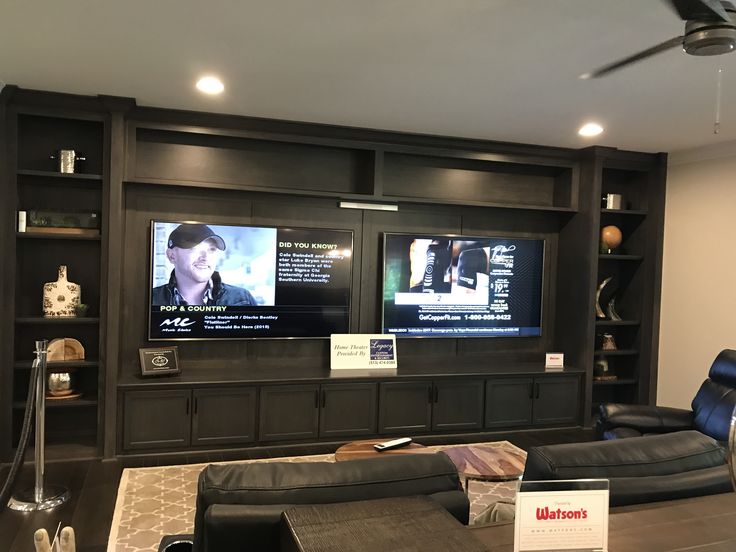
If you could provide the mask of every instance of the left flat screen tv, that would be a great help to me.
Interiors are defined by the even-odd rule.
[[[327,229],[221,225],[196,222],[177,222],[152,220],[151,226],[149,316],[149,340],[253,339],[258,338],[322,338],[334,333],[349,333],[353,243],[353,231]]]

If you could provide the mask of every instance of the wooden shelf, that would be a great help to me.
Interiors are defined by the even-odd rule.
[[[54,171],[44,171],[36,170],[22,169],[17,171],[18,176],[31,176],[46,177],[70,180],[79,180],[100,181],[104,178],[99,174],[75,173],[62,173]]]
[[[645,210],[627,210],[605,209],[601,209],[602,214],[624,215],[641,216],[646,216],[648,212]]]
[[[47,367],[55,369],[67,367],[72,368],[94,368],[99,367],[99,361],[78,360],[80,361],[51,361],[47,363]],[[16,361],[13,365],[15,369],[25,370],[27,369],[31,369],[32,365],[32,361]]]
[[[46,400],[46,408],[59,408],[82,407],[90,407],[98,405],[98,400],[87,399],[74,399],[70,400]],[[25,410],[25,401],[14,401],[12,406],[14,410]]]
[[[64,233],[42,232],[25,231],[27,232],[16,232],[16,237],[20,239],[36,239],[71,240],[94,241],[101,241],[101,235],[85,235]]]
[[[100,320],[99,317],[51,317],[35,316],[33,317],[17,317],[15,320],[16,324],[27,324],[40,325],[55,324],[59,325],[70,324],[74,325],[93,324],[98,324]]]
[[[67,443],[47,443],[44,449],[46,462],[52,462],[63,461],[68,462],[71,457],[75,460],[94,459],[99,458],[99,454],[96,446],[94,443],[96,434],[90,434],[84,438],[76,437],[75,442]],[[26,451],[26,459],[31,462],[35,455],[35,450],[33,445],[29,445]],[[15,453],[16,448],[14,447],[11,452]]]
[[[633,349],[619,349],[615,350],[595,350],[594,353],[597,357],[599,355],[608,356],[631,356],[638,355],[640,351]]]
[[[596,326],[636,326],[640,324],[640,321],[636,320],[596,320]]]
[[[593,378],[593,386],[604,386],[627,385],[635,385],[639,382],[634,378],[619,378],[615,380],[608,380],[598,381]]]
[[[577,208],[554,206],[540,205],[517,203],[504,203],[443,199],[416,198],[401,196],[366,196],[365,201],[382,201],[392,203],[408,203],[412,204],[445,205],[472,206],[476,207],[505,209],[524,210],[539,212],[568,213],[577,213]]]
[[[599,260],[624,261],[641,261],[644,257],[641,255],[616,254],[615,254],[599,254]]]
[[[225,189],[295,196],[323,198],[332,198],[339,200],[362,202],[393,203],[419,205],[451,205],[490,208],[521,210],[567,214],[573,214],[578,212],[578,208],[555,206],[514,203],[502,203],[462,200],[423,198],[404,196],[378,195],[367,193],[346,193],[316,190],[307,190],[288,188],[276,188],[237,184],[214,183],[180,180],[173,181],[151,178],[133,178],[125,180],[124,184],[134,184],[138,183],[171,186],[181,186],[199,188]]]

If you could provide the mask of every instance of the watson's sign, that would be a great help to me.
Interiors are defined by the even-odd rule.
[[[520,482],[516,502],[514,552],[540,551],[608,551],[608,513],[609,493],[607,480],[564,480],[562,481],[540,481]]]
[[[382,334],[331,334],[331,369],[379,369],[384,368],[397,369],[396,341],[394,335]]]

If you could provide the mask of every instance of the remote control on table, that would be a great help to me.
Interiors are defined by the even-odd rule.
[[[412,438],[406,437],[375,444],[374,445],[375,449],[380,452],[393,449],[399,448],[408,445],[412,442]]]

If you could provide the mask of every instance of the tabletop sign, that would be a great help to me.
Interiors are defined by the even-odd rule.
[[[145,377],[151,376],[172,375],[179,374],[178,357],[176,346],[164,348],[140,348],[139,353],[141,369],[141,375]]]
[[[546,353],[545,358],[545,367],[546,371],[562,371],[564,368],[564,353]]]
[[[547,551],[608,552],[609,481],[604,479],[586,480],[533,481],[521,481],[518,486],[515,515],[514,552]]]
[[[332,334],[330,342],[331,354],[331,366],[332,370],[347,369],[397,369],[397,359],[395,335],[385,334]]]

